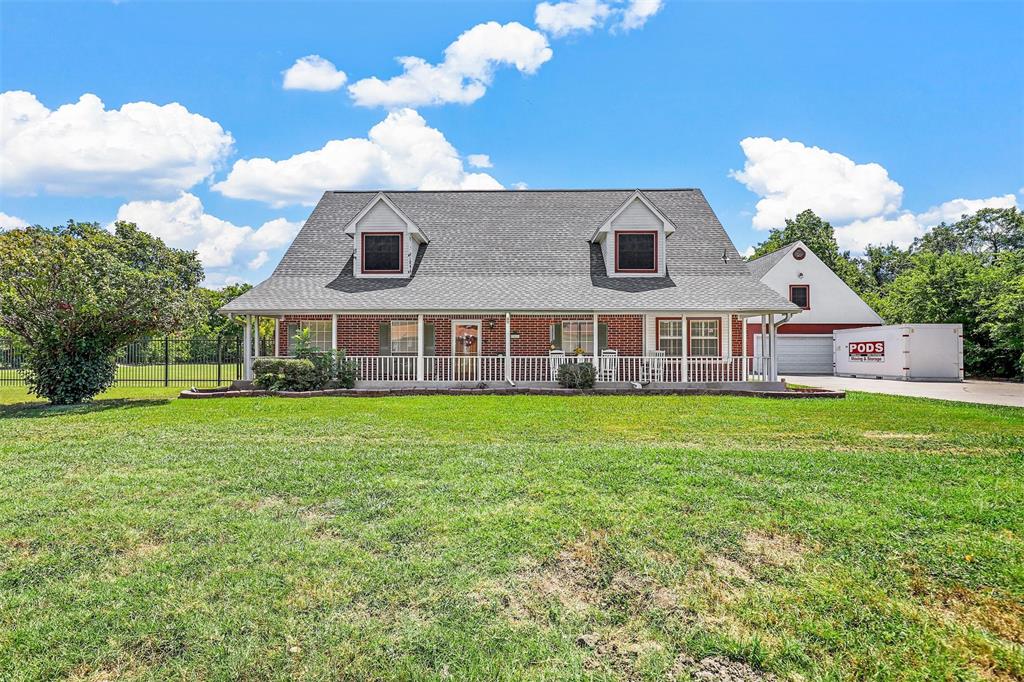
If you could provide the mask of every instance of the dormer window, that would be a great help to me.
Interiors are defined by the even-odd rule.
[[[620,273],[656,273],[658,269],[658,256],[657,251],[658,231],[615,231],[615,272]]]
[[[399,274],[403,272],[403,244],[404,234],[400,232],[362,232],[361,272],[365,274]]]

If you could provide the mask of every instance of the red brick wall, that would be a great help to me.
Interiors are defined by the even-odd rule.
[[[743,356],[743,328],[742,321],[738,316],[734,315],[731,318],[731,334],[732,356]]]
[[[379,324],[383,321],[416,319],[409,315],[338,315],[337,347],[346,351],[350,355],[377,355],[379,351]],[[504,355],[505,316],[485,316],[478,318],[447,315],[424,315],[424,322],[435,326],[437,356],[451,355],[452,321],[456,319],[480,319],[482,324],[482,351],[484,355]],[[550,325],[565,320],[592,320],[592,315],[551,316],[515,315],[511,316],[511,330],[521,336],[512,340],[513,355],[546,355],[550,348]],[[599,315],[599,323],[608,324],[608,347],[619,351],[620,355],[642,355],[644,327],[642,315]],[[307,320],[331,320],[331,315],[288,315],[279,321],[279,354],[287,353],[287,322]]]

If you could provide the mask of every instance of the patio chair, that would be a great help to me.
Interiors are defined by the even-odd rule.
[[[549,353],[549,365],[550,381],[557,381],[557,375],[560,366],[566,362],[566,357],[564,351],[560,350],[551,350]]]
[[[665,350],[652,350],[644,365],[645,374],[644,378],[648,383],[653,382],[664,382]]]
[[[619,362],[618,351],[613,349],[605,349],[601,354],[599,362],[600,371],[599,372],[599,381],[604,381],[608,382],[617,380],[618,374],[618,366]]]

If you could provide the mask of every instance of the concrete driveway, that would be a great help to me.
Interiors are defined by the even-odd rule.
[[[965,402],[1024,407],[1024,384],[1018,383],[970,380],[960,383],[919,382],[826,376],[801,376],[792,375],[782,377],[789,383],[814,386],[826,389],[857,391]]]

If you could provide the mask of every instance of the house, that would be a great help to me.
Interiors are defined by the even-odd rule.
[[[761,318],[768,333],[800,308],[753,277],[702,194],[696,189],[654,190],[396,191],[326,191],[270,278],[224,306],[222,312],[245,317],[245,376],[251,378],[251,358],[259,348],[257,317],[276,319],[274,348],[281,357],[291,354],[295,332],[307,328],[312,342],[322,348],[342,350],[359,363],[362,386],[498,382],[523,386],[553,382],[559,366],[565,362],[593,361],[605,385],[716,385],[722,382],[778,381],[769,344],[763,357],[744,353],[744,318]]]
[[[778,328],[778,371],[783,374],[833,374],[833,330],[880,325],[884,323],[881,317],[868,305],[802,241],[797,241],[778,250],[748,262],[751,273],[764,284],[785,297],[802,310]],[[761,335],[755,325],[748,325],[746,352],[753,354],[759,352]]]

